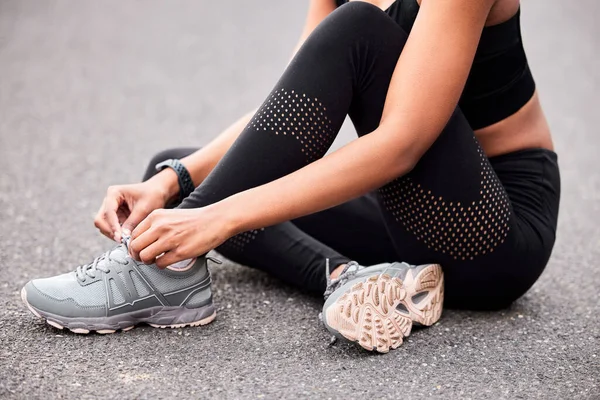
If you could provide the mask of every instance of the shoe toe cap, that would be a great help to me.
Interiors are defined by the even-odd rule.
[[[30,281],[21,289],[21,298],[24,303],[33,314],[40,318],[42,317],[38,309],[37,309],[40,303],[38,290],[33,285],[32,281]]]
[[[43,317],[49,314],[67,317],[93,317],[105,315],[105,305],[91,306],[83,306],[79,304],[70,296],[66,295],[58,299],[54,293],[44,290],[46,282],[49,278],[45,279],[38,279],[30,281],[23,287],[21,294],[22,300],[35,315],[39,317]]]

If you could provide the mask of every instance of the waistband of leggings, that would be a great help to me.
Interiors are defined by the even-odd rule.
[[[535,159],[539,159],[543,158],[548,159],[556,163],[558,159],[557,153],[551,150],[544,148],[529,148],[527,149],[523,149],[491,157],[489,157],[489,160],[492,165],[496,163],[500,163],[508,161],[514,161]]]

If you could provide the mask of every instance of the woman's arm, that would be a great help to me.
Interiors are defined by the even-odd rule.
[[[188,170],[195,185],[198,186],[208,175],[214,168],[241,133],[254,114],[255,110],[245,115],[225,130],[206,146],[181,160]],[[298,42],[293,52],[293,56],[318,24],[330,13],[336,8],[335,0],[310,0],[304,27]],[[171,170],[165,169],[156,180],[160,182],[169,191],[170,197],[175,197],[179,192],[177,177]]]
[[[354,141],[335,152],[283,178],[232,196],[215,205],[227,218],[232,234],[271,225],[331,207],[375,189],[410,171],[439,135],[456,107],[468,75],[489,10],[493,4],[493,0],[423,0],[419,13],[391,80],[380,126],[373,132]]]

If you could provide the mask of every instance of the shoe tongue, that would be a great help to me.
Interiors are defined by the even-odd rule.
[[[128,248],[125,244],[121,244],[117,246],[111,251],[110,255],[112,259],[126,260],[126,259],[129,255]]]
[[[128,256],[128,250],[126,245],[122,243],[118,245],[110,251],[110,260],[126,261]],[[98,261],[98,265],[110,267],[108,259],[105,257]]]

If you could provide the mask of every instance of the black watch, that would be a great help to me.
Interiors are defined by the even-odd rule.
[[[177,175],[180,190],[178,203],[180,203],[194,191],[195,187],[188,171],[184,165],[177,159],[169,159],[155,165],[155,169],[160,172],[165,168],[170,168],[174,170]]]

